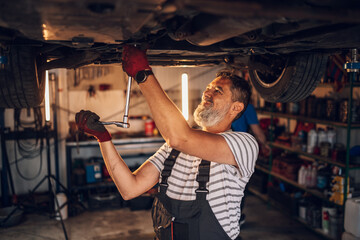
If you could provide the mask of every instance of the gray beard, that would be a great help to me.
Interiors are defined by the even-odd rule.
[[[218,110],[213,110],[213,106],[208,107],[202,106],[204,105],[199,104],[194,113],[194,121],[201,127],[210,127],[214,126],[222,121],[226,115],[230,107],[231,106],[228,106],[222,109]]]

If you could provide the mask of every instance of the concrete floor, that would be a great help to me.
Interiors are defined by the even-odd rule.
[[[91,239],[102,240],[150,240],[154,237],[152,226],[152,222],[150,216],[150,210],[131,211],[128,207],[123,209],[100,211],[87,211],[65,220],[68,239],[73,240],[87,240]],[[298,222],[287,217],[276,209],[269,208],[266,203],[255,196],[249,195],[246,201],[246,207],[244,211],[246,215],[246,221],[241,231],[242,240],[268,240],[272,239],[281,240],[311,240],[324,239],[312,231],[308,229]],[[29,240],[50,240],[65,239],[60,221],[45,216],[34,214],[26,216],[24,221],[19,225],[7,228],[0,228],[0,239],[5,240],[12,240],[16,239]]]

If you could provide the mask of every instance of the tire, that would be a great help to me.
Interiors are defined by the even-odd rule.
[[[34,48],[25,46],[10,46],[7,51],[1,50],[0,54],[6,57],[7,61],[5,62],[0,70],[0,108],[29,108],[39,106],[44,99],[45,76],[45,71],[38,72],[38,68],[37,63],[41,64],[41,60],[36,58],[37,54]]]
[[[275,56],[254,56],[250,58],[249,66],[259,66],[263,65],[270,66],[271,71],[267,70],[250,70],[249,73],[251,82],[259,94],[268,102],[298,102],[309,96],[314,90],[323,76],[325,72],[328,59],[328,55],[315,53],[316,54],[301,54],[284,57]]]

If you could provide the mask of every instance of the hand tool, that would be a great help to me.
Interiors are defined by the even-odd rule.
[[[130,102],[130,94],[131,90],[132,78],[130,75],[128,78],[127,92],[126,97],[125,112],[124,110],[123,122],[117,121],[106,121],[108,122],[102,121],[100,121],[98,122],[104,125],[116,125],[117,127],[128,128],[130,127],[130,124],[128,122],[129,106]]]

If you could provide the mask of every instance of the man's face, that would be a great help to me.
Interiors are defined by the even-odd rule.
[[[209,84],[204,92],[202,98],[202,102],[198,106],[194,113],[194,119],[197,124],[202,127],[210,127],[214,126],[223,120],[230,108],[233,101],[231,100],[232,94],[230,89],[231,83],[229,79],[218,77]]]

